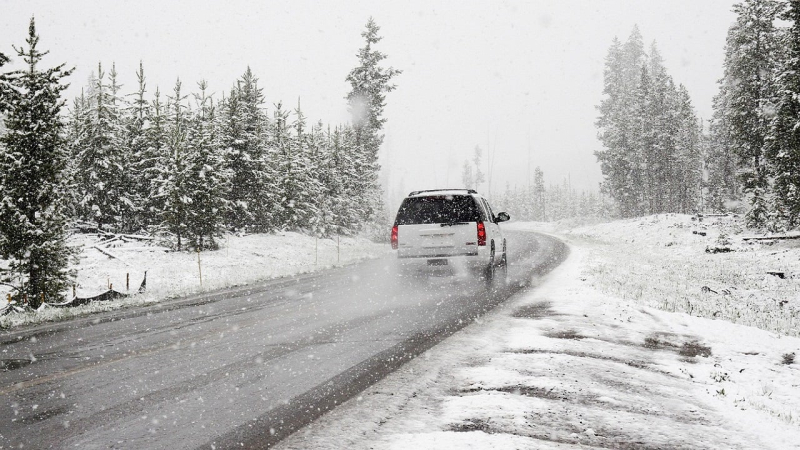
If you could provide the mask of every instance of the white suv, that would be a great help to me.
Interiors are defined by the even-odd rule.
[[[391,239],[392,248],[398,251],[398,260],[403,268],[420,268],[430,266],[452,266],[456,269],[480,269],[487,280],[494,279],[496,266],[505,266],[507,260],[506,251],[506,241],[498,224],[511,218],[504,212],[494,215],[487,201],[474,190],[460,189],[441,190],[413,191],[401,204],[392,230]]]

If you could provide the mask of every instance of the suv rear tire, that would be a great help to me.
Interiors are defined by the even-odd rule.
[[[488,282],[492,282],[494,279],[496,274],[495,257],[495,251],[494,244],[492,244],[490,256],[489,263],[484,269],[484,279]]]

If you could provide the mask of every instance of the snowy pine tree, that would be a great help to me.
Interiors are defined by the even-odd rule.
[[[357,180],[361,174],[357,162],[356,143],[355,134],[352,128],[345,126],[335,127],[329,138],[329,155],[330,166],[328,171],[330,175],[324,187],[327,193],[326,200],[329,205],[329,213],[333,220],[327,230],[332,234],[351,234],[359,230],[363,222],[363,218],[366,214],[364,200],[359,196],[361,188]]]
[[[231,205],[228,223],[237,229],[249,228],[254,231],[262,232],[272,230],[275,226],[272,214],[275,197],[274,175],[269,164],[268,133],[269,122],[263,107],[264,100],[262,89],[258,87],[258,80],[249,68],[232,90],[229,97],[223,102],[220,122],[220,141],[226,153],[227,167],[232,173],[230,197]]]
[[[228,202],[226,196],[229,191],[229,173],[225,166],[225,160],[217,138],[215,116],[215,110],[212,99],[206,94],[207,84],[204,80],[198,83],[200,93],[195,98],[198,106],[189,124],[186,149],[187,153],[187,172],[185,193],[189,201],[185,204],[186,212],[186,233],[190,245],[199,251],[218,248],[214,238],[220,237],[225,228],[225,222]]]
[[[136,191],[141,192],[147,192],[147,196],[143,203],[141,218],[142,222],[149,228],[158,227],[161,222],[161,214],[164,209],[164,197],[159,195],[161,171],[165,160],[169,158],[168,141],[167,110],[161,99],[160,91],[157,87],[149,108],[144,111],[146,127],[144,131],[145,147],[144,152],[137,157],[134,166],[138,181]]]
[[[720,83],[720,92],[713,98],[713,114],[705,141],[706,150],[705,159],[705,166],[707,174],[705,185],[708,191],[707,207],[716,212],[723,212],[727,209],[726,205],[731,204],[738,201],[741,195],[739,182],[737,174],[738,168],[738,159],[730,144],[730,125],[728,119],[728,114],[730,99],[730,93],[725,87],[725,83]]]
[[[150,196],[150,181],[157,157],[149,152],[151,148],[147,133],[148,119],[150,112],[150,103],[145,99],[146,87],[146,81],[141,60],[136,74],[138,87],[136,92],[132,95],[133,99],[128,107],[124,117],[125,143],[130,160],[127,166],[129,184],[127,191],[133,205],[133,216],[128,227],[132,231],[142,230],[153,224],[155,221],[147,210]]]
[[[309,145],[305,130],[305,119],[299,107],[296,111],[296,119],[293,126],[295,132],[294,136],[290,135],[287,122],[289,114],[282,109],[282,105],[278,103],[275,107],[274,117],[271,134],[276,152],[275,157],[277,164],[278,196],[275,217],[278,224],[283,228],[291,230],[313,229],[318,215],[315,199],[322,190],[319,182],[311,171],[312,164],[309,158]]]
[[[699,126],[685,88],[677,88],[667,72],[655,43],[651,46],[649,55],[643,51],[641,33],[635,28],[624,46],[615,38],[606,59],[604,97],[599,107],[600,115],[596,124],[600,131],[599,137],[604,148],[596,153],[605,179],[602,187],[615,201],[620,215],[626,217],[667,212],[685,212],[694,210],[700,199],[701,142]],[[580,204],[577,200],[568,205]]]
[[[537,166],[534,172],[534,184],[532,188],[533,194],[532,202],[533,201],[532,215],[531,220],[538,221],[547,221],[545,198],[546,191],[544,181],[544,172]]]
[[[604,74],[604,97],[599,107],[600,115],[595,125],[600,129],[599,136],[604,148],[595,153],[605,178],[604,187],[617,203],[621,217],[632,217],[638,213],[638,197],[641,188],[637,182],[638,167],[634,167],[635,148],[632,121],[633,97],[638,81],[630,76],[635,67],[640,72],[641,58],[635,56],[641,53],[635,44],[642,41],[636,29],[630,38],[634,43],[625,46],[615,37],[606,59]],[[631,54],[626,56],[627,48]]]
[[[785,40],[788,51],[787,58],[776,79],[777,90],[775,112],[771,123],[769,149],[769,158],[774,166],[775,180],[775,215],[779,218],[791,229],[800,225],[800,0],[791,0],[787,11],[781,15],[781,19],[792,22]]]
[[[77,176],[78,172],[79,160],[77,157],[81,143],[86,132],[86,126],[85,118],[88,108],[88,102],[82,89],[81,96],[74,99],[72,108],[69,111],[66,121],[66,140],[69,157],[67,163],[66,173],[67,185],[66,191],[68,216],[73,219],[80,218],[80,206],[81,196],[80,181]]]
[[[351,90],[347,96],[349,110],[351,114],[355,143],[355,149],[359,157],[356,162],[361,175],[358,180],[358,194],[364,204],[362,222],[384,216],[378,213],[382,207],[380,189],[378,185],[378,176],[380,169],[378,162],[378,153],[384,137],[381,133],[386,120],[383,116],[386,93],[393,91],[397,87],[390,81],[402,72],[391,67],[387,68],[382,67],[381,63],[387,56],[373,47],[383,38],[378,35],[380,28],[371,17],[362,35],[367,43],[358,52],[359,65],[350,71],[346,79],[351,85]]]
[[[738,169],[742,190],[749,199],[750,208],[747,214],[747,223],[752,226],[763,226],[767,218],[765,195],[769,192],[767,162],[764,155],[769,122],[774,112],[773,100],[774,96],[773,79],[778,67],[780,45],[779,32],[774,23],[783,3],[773,0],[746,0],[733,7],[738,17],[729,30],[725,46],[724,76],[720,81],[722,98],[715,104],[719,125],[725,126],[724,133],[725,143],[738,158]]]
[[[67,220],[65,213],[65,185],[64,172],[67,160],[66,144],[63,138],[64,125],[59,114],[65,102],[59,98],[67,86],[61,81],[72,72],[61,65],[43,71],[38,67],[46,53],[38,50],[39,39],[33,17],[29,24],[28,47],[17,48],[17,54],[27,63],[27,68],[3,74],[0,80],[0,106],[5,115],[6,133],[0,137],[0,245],[0,255],[10,261],[9,271],[3,274],[3,282],[15,285],[17,296],[27,296],[32,307],[37,307],[42,299],[52,302],[61,300],[73,276],[68,270],[70,253],[66,244]]]
[[[156,187],[155,196],[164,204],[161,212],[161,225],[162,229],[176,236],[176,244],[178,252],[183,249],[184,238],[187,234],[189,209],[192,199],[189,194],[188,182],[191,175],[189,161],[187,137],[189,125],[189,119],[184,102],[187,96],[182,94],[181,89],[182,85],[179,79],[173,88],[173,95],[168,97],[168,114],[166,118],[166,157],[159,160],[157,167],[158,174],[155,180]]]
[[[669,211],[686,214],[695,212],[700,207],[702,176],[702,132],[700,123],[695,114],[688,91],[681,84],[678,88],[675,107],[676,132],[675,139],[675,155],[672,165],[671,175],[669,181],[672,186],[671,192],[673,203]]]
[[[126,191],[129,187],[127,180],[126,166],[128,162],[121,116],[121,100],[117,95],[119,87],[115,85],[115,78],[109,85],[105,81],[105,74],[101,65],[98,65],[98,72],[93,79],[88,100],[89,105],[82,116],[84,132],[79,136],[74,148],[77,165],[76,175],[79,185],[79,213],[81,218],[96,222],[99,228],[109,231],[123,231],[125,220],[129,220],[133,204]]]

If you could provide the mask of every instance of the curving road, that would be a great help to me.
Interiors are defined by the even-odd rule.
[[[533,233],[509,232],[509,282],[491,285],[457,275],[400,279],[395,275],[391,257],[307,275],[161,303],[153,306],[112,312],[54,324],[39,325],[0,335],[0,448],[243,448],[266,448],[323,414],[463,327],[563,261],[568,249],[553,237]]]

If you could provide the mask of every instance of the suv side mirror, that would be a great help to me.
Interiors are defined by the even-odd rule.
[[[510,216],[505,212],[499,212],[496,218],[496,222],[504,222],[510,220]]]

